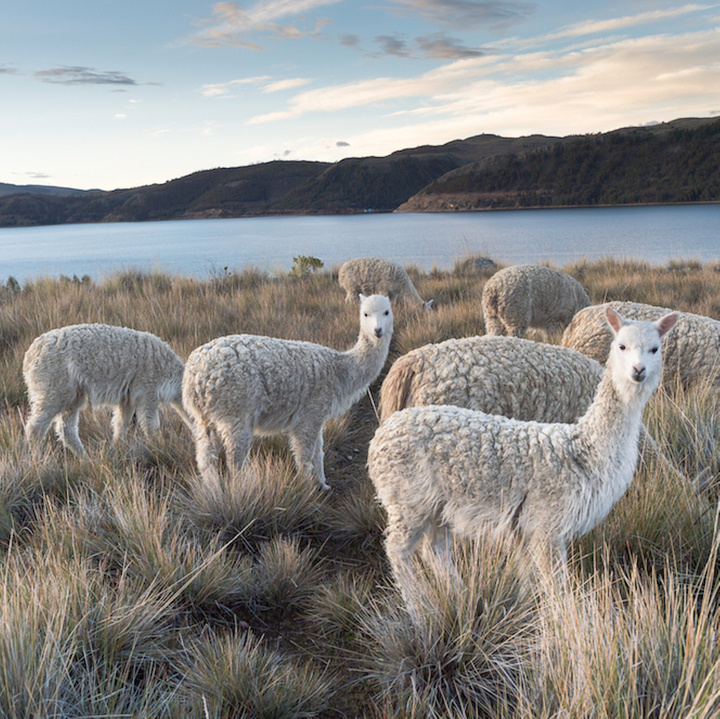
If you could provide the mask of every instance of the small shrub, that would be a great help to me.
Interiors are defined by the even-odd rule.
[[[319,269],[323,267],[324,263],[317,257],[300,255],[293,258],[293,264],[288,274],[292,277],[303,277],[315,273]]]

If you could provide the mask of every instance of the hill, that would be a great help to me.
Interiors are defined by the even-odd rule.
[[[405,212],[474,210],[531,207],[712,202],[720,201],[720,120],[685,119],[650,127],[624,129],[598,135],[569,138],[552,146],[507,156],[490,158],[468,164],[437,179],[397,209]]]
[[[401,150],[385,157],[349,158],[336,163],[300,161],[278,161],[243,167],[206,170],[160,184],[112,191],[75,191],[59,188],[41,193],[25,187],[18,192],[0,197],[0,227],[71,223],[165,220],[253,216],[277,214],[326,214],[371,211],[434,211],[577,205],[720,201],[720,120],[690,118],[650,127],[628,128],[598,135],[558,137],[538,135],[514,138],[485,134],[436,146],[423,146]]]
[[[18,185],[7,183],[0,183],[0,197],[17,194],[26,193],[40,195],[48,195],[61,197],[76,196],[84,195],[92,191],[62,187],[43,185]]]
[[[517,152],[554,143],[561,139],[538,136],[523,138],[504,138],[494,135],[482,135],[465,140],[459,140],[440,146],[425,146],[398,151],[386,157],[349,158],[336,163],[279,161],[238,168],[222,168],[198,172],[162,184],[105,192],[90,192],[74,198],[24,192],[0,198],[0,227],[73,223],[162,220],[253,216],[273,214],[306,214],[353,213],[368,210],[391,211],[431,182],[449,171],[484,158]]]

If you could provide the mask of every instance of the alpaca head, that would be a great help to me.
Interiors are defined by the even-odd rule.
[[[384,341],[389,343],[393,330],[393,315],[389,299],[385,296],[381,295],[373,295],[366,297],[360,293],[360,321],[361,333],[375,341]]]
[[[661,338],[674,327],[678,318],[678,312],[669,313],[655,322],[635,322],[626,320],[609,306],[605,311],[606,319],[614,334],[607,365],[612,368],[613,378],[616,388],[622,395],[648,397],[659,385],[662,372],[662,357]]]

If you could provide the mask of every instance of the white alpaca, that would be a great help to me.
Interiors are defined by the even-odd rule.
[[[505,335],[523,337],[529,327],[539,328],[549,332],[562,332],[577,311],[589,305],[590,301],[586,291],[574,278],[558,270],[538,265],[515,265],[496,272],[483,286],[482,304],[486,333],[490,335]]]
[[[269,435],[285,434],[289,436],[298,471],[317,480],[322,487],[327,489],[323,463],[323,426],[330,418],[340,416],[359,400],[379,374],[386,360],[393,329],[393,317],[389,299],[383,296],[361,297],[359,338],[352,349],[342,352],[313,343],[250,335],[234,335],[218,338],[194,350],[188,358],[183,381],[183,404],[195,423],[195,438],[198,469],[205,480],[215,482],[219,481],[218,462],[221,442],[224,447],[229,471],[236,471],[241,467],[248,453],[254,433]]]
[[[447,552],[451,533],[468,536],[486,528],[496,532],[515,531],[528,542],[532,555],[547,554],[565,565],[568,541],[589,531],[605,517],[630,484],[636,466],[642,410],[659,383],[662,370],[661,337],[674,326],[678,314],[672,313],[655,322],[629,322],[609,308],[605,314],[615,336],[607,366],[591,406],[576,424],[526,422],[450,406],[414,407],[397,412],[382,423],[369,446],[368,471],[388,516],[385,548],[397,581],[402,588],[411,577],[411,558],[419,541],[428,535],[436,553]]]
[[[123,435],[134,415],[147,439],[160,425],[159,404],[170,404],[187,421],[181,403],[182,361],[167,344],[152,334],[127,328],[100,324],[78,324],[51,330],[36,338],[25,353],[23,363],[23,376],[28,389],[30,412],[26,425],[26,436],[32,444],[43,439],[54,420],[57,435],[63,445],[80,455],[85,455],[85,450],[78,433],[79,414],[89,401],[93,405],[115,405],[112,422],[114,442]]]
[[[578,352],[550,344],[512,337],[479,336],[448,340],[415,348],[395,361],[384,379],[380,393],[381,422],[395,412],[412,406],[431,405],[452,405],[523,420],[571,423],[584,413],[592,402],[603,371],[601,364]]]
[[[671,392],[680,385],[686,389],[694,387],[712,387],[715,391],[720,390],[720,321],[706,316],[681,312],[674,330],[663,342],[664,367],[662,386]],[[612,338],[603,319],[605,308],[610,307],[631,320],[646,320],[669,311],[665,308],[636,302],[613,301],[608,303],[587,307],[576,314],[562,336],[562,345],[579,351],[603,364],[607,358]]]
[[[425,301],[421,298],[404,268],[397,264],[381,258],[358,258],[345,262],[340,268],[337,281],[346,292],[345,302],[354,302],[360,294],[370,295],[374,293],[387,296],[393,304],[400,299],[405,303],[413,302],[427,310],[431,308],[433,300]]]

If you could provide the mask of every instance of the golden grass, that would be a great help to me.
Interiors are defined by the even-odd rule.
[[[357,337],[357,306],[347,304],[331,270],[300,277],[270,276],[256,269],[218,274],[204,281],[128,269],[101,282],[45,279],[0,289],[0,639],[0,716],[235,717],[239,716],[400,717],[712,717],[720,713],[720,606],[717,575],[720,405],[710,389],[653,397],[645,419],[663,451],[689,477],[685,482],[649,461],[604,523],[572,547],[569,584],[562,590],[542,572],[528,586],[522,560],[512,548],[462,543],[456,548],[463,585],[437,565],[418,582],[415,605],[424,609],[411,620],[392,585],[382,547],[383,513],[366,473],[367,445],[378,423],[374,408],[381,378],[347,416],[331,422],[326,431],[326,472],[334,491],[325,494],[299,478],[284,440],[257,440],[246,467],[216,492],[198,482],[190,433],[173,412],[164,412],[161,432],[142,450],[135,435],[113,448],[107,410],[84,412],[79,429],[90,456],[72,458],[50,437],[41,451],[29,451],[22,435],[27,402],[21,374],[22,355],[34,337],[50,328],[80,322],[108,322],[150,331],[168,341],[181,356],[216,336],[245,332],[308,340],[347,350]],[[720,317],[720,266],[688,261],[659,266],[609,259],[562,267],[584,284],[593,300],[627,299]],[[433,313],[397,306],[391,359],[424,343],[484,333],[479,297],[490,272],[459,263],[452,272],[409,270],[422,297],[436,299]]]

